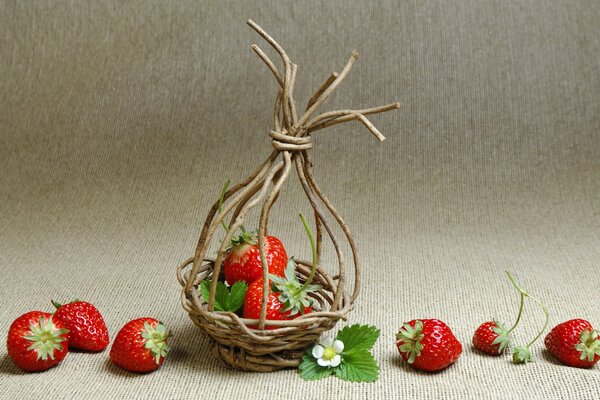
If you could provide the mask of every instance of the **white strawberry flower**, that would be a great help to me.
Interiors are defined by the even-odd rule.
[[[323,367],[336,367],[340,364],[341,360],[341,354],[344,349],[344,343],[339,340],[335,340],[335,341],[331,338],[324,338],[318,344],[313,347],[312,351],[312,355],[316,358],[319,365]]]

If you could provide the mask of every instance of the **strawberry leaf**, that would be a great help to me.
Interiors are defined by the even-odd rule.
[[[243,305],[244,299],[247,289],[247,284],[243,281],[236,282],[231,288],[231,292],[224,283],[219,281],[216,288],[214,303],[214,309],[217,311],[228,311],[235,312]],[[211,281],[207,279],[201,282],[200,288],[203,299],[208,303],[209,302]]]
[[[380,330],[374,326],[354,324],[354,325],[344,328],[338,332],[336,339],[342,341],[344,344],[344,353],[347,354],[356,351],[369,351],[374,345],[380,334]]]
[[[243,305],[245,296],[248,286],[245,281],[238,281],[230,288],[230,292],[228,295],[226,303],[226,310],[231,311],[237,311]]]
[[[302,360],[299,366],[300,375],[304,380],[311,381],[319,380],[331,375],[334,371],[334,368],[320,366],[317,362],[317,359],[308,351],[303,355]]]
[[[352,352],[348,353],[344,352],[343,356],[343,360],[339,367],[334,369],[336,376],[344,380],[354,382],[373,382],[378,379],[379,371],[379,367],[373,355],[367,350],[363,350],[355,348]]]
[[[227,302],[229,294],[229,291],[226,286],[223,282],[218,282],[217,285],[215,295],[215,304],[219,304],[220,311],[226,311]],[[215,308],[216,310],[216,305]]]

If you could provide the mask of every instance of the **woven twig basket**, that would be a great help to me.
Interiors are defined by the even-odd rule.
[[[313,164],[311,160],[311,133],[332,125],[357,119],[379,140],[385,140],[383,136],[365,116],[399,108],[399,103],[361,110],[340,110],[323,113],[310,118],[346,76],[358,55],[355,50],[340,74],[333,73],[318,89],[310,99],[303,115],[298,117],[293,95],[297,67],[278,43],[250,19],[247,23],[274,48],[283,60],[284,70],[283,76],[265,53],[255,43],[252,48],[274,75],[280,87],[275,102],[272,128],[269,133],[274,151],[246,180],[232,187],[223,196],[222,211],[218,213],[220,200],[214,203],[204,223],[194,255],[177,267],[177,276],[182,288],[181,300],[192,321],[213,339],[213,348],[217,356],[229,367],[250,371],[269,371],[298,366],[302,354],[322,333],[332,329],[340,319],[345,319],[359,293],[361,276],[356,244],[345,222],[318,186],[313,176]],[[273,321],[265,319],[269,284],[264,245],[270,209],[278,197],[281,188],[294,166],[300,182],[314,212],[317,250],[317,271],[313,280],[324,288],[311,295],[315,300],[314,311],[291,320]],[[258,233],[258,242],[261,259],[264,285],[261,313],[258,320],[241,318],[233,312],[218,312],[213,309],[217,283],[222,277],[221,267],[227,252],[226,247],[251,210],[260,204],[261,208]],[[352,261],[355,271],[353,290],[351,294],[346,291],[346,261],[337,237],[324,214],[323,207],[328,211],[342,230],[352,252]],[[323,228],[331,240],[337,256],[339,273],[335,276],[328,275],[320,266],[323,240]],[[219,247],[216,259],[208,258],[206,253],[221,223],[229,215],[230,227]],[[311,262],[296,260],[296,272],[301,282],[306,280],[310,272]],[[211,278],[211,289],[208,303],[199,293],[198,285],[206,278]],[[255,330],[248,326],[259,326]]]

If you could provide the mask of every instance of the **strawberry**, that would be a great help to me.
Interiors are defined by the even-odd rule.
[[[473,346],[484,353],[492,355],[498,355],[503,353],[508,348],[510,341],[510,339],[507,331],[502,324],[496,321],[487,321],[480,325],[475,332],[472,340]]]
[[[310,273],[303,284],[299,281],[295,270],[296,264],[293,258],[288,261],[282,276],[269,274],[270,283],[267,304],[266,320],[289,320],[313,311],[312,306],[315,300],[308,295],[322,289],[321,285],[311,284],[317,270],[317,256],[315,239],[303,214],[299,215],[309,240],[312,252],[312,263]],[[250,319],[259,319],[262,303],[264,279],[260,278],[249,286],[245,296],[243,317]],[[266,324],[265,329],[276,329],[279,327]],[[257,326],[248,326],[253,329],[257,329]]]
[[[61,319],[69,330],[69,345],[73,348],[94,352],[103,350],[108,346],[109,338],[107,327],[102,316],[95,306],[88,302],[76,301],[62,305],[56,302],[52,301],[53,304],[57,309],[53,315]]]
[[[242,280],[249,285],[253,282],[262,277],[262,267],[257,239],[255,233],[246,231],[242,228],[242,233],[232,239],[231,247],[223,263],[223,268],[226,281],[230,285]],[[288,257],[281,241],[277,238],[273,236],[265,236],[265,256],[269,273],[278,276],[283,276],[288,259]]]
[[[496,321],[488,321],[481,324],[475,331],[472,341],[474,347],[484,353],[492,355],[498,355],[504,353],[509,347],[511,343],[511,334],[519,324],[522,316],[525,300],[529,299],[537,304],[543,311],[545,315],[545,322],[544,326],[537,336],[527,344],[518,346],[513,349],[512,359],[514,364],[522,364],[533,361],[533,357],[530,348],[540,338],[547,326],[549,314],[547,309],[544,304],[530,293],[520,287],[510,272],[505,271],[511,283],[520,295],[520,304],[518,314],[514,323],[510,329],[506,329],[502,324]]]
[[[450,329],[445,323],[437,319],[423,319],[419,320],[413,320],[405,323],[398,333],[396,345],[403,359],[413,368],[431,372],[438,371],[447,367],[456,361],[462,352],[462,346]]]
[[[162,364],[170,349],[166,342],[171,335],[167,330],[164,324],[153,318],[139,318],[129,322],[120,330],[115,338],[109,355],[112,362],[119,367],[130,372],[150,372],[156,370]]]
[[[17,366],[26,371],[30,372],[46,370],[57,364],[66,357],[68,350],[68,331],[62,321],[48,313],[40,311],[31,311],[17,318],[10,326],[7,339],[7,348],[9,356]]]
[[[594,330],[590,322],[582,319],[573,319],[555,326],[547,335],[544,342],[549,352],[565,365],[581,368],[590,368],[600,360],[600,339],[598,331]]]
[[[259,319],[261,309],[263,293],[263,279],[258,279],[251,284],[248,289],[245,296],[243,317],[249,319]],[[266,320],[290,320],[298,317],[302,314],[298,312],[294,313],[291,309],[285,310],[285,304],[280,301],[280,293],[269,290],[267,306]],[[306,306],[302,309],[304,314],[312,312],[312,308],[310,306]],[[270,330],[280,328],[276,326],[269,326],[266,324],[265,329]],[[249,325],[249,328],[254,329],[258,329],[258,325]]]

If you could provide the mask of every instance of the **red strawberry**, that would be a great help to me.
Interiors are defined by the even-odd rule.
[[[316,261],[317,255],[315,241],[304,215],[299,215],[309,239],[313,256],[311,271],[305,282],[301,284],[296,274],[296,264],[293,258],[287,261],[287,265],[282,272],[283,277],[272,274],[268,275],[271,282],[267,299],[266,320],[287,320],[294,319],[303,314],[313,312],[312,305],[315,300],[308,295],[322,289],[321,285],[311,284],[317,269]],[[248,286],[244,302],[244,318],[253,319],[259,319],[262,304],[264,279],[260,278]],[[265,329],[276,329],[279,327],[266,324]],[[248,326],[253,329],[257,329],[257,326]]]
[[[496,321],[488,321],[481,324],[475,331],[472,341],[474,347],[487,354],[494,355],[498,355],[504,352],[509,345],[510,339],[507,331],[502,324]]]
[[[243,280],[249,285],[256,280],[262,277],[262,267],[257,239],[253,233],[242,229],[242,233],[232,240],[232,246],[228,254],[223,263],[223,268],[226,280],[229,285],[232,285],[238,281]],[[273,236],[265,236],[265,255],[269,273],[278,276],[283,276],[288,259],[288,257],[281,241],[277,238]]]
[[[421,320],[413,320],[405,323],[398,333],[396,345],[403,359],[414,368],[426,371],[438,371],[447,367],[458,359],[462,351],[462,345],[456,338],[448,326],[440,320],[434,319],[423,319]]]
[[[82,301],[76,301],[62,305],[53,301],[52,302],[57,309],[54,315],[62,320],[69,330],[69,345],[73,348],[90,351],[99,351],[103,350],[108,346],[109,338],[107,327],[102,316],[95,306],[90,303]]]
[[[164,324],[153,318],[140,318],[128,322],[118,333],[114,341],[110,351],[110,358],[113,363],[123,369],[133,372],[150,372],[156,370],[162,364],[170,349],[167,343],[167,339],[172,335],[167,330]]]
[[[599,333],[595,331],[590,322],[582,319],[572,319],[556,326],[549,332],[544,341],[545,345],[551,354],[564,364],[572,367],[587,368],[591,367],[600,360],[600,340]]]
[[[250,285],[246,293],[244,304],[244,310],[243,317],[250,319],[259,319],[262,302],[263,290],[263,279],[258,279]],[[289,320],[299,317],[301,314],[297,312],[294,314],[292,309],[285,310],[285,305],[279,300],[281,293],[271,291],[270,289],[268,297],[266,320]],[[304,308],[304,314],[312,312],[312,308],[309,306]],[[269,330],[280,328],[277,326],[271,326],[265,325],[265,329]],[[254,329],[258,329],[258,326],[254,325],[250,325],[249,328]]]
[[[66,357],[68,350],[68,331],[62,321],[48,313],[40,311],[31,311],[17,318],[10,326],[7,339],[7,348],[9,356],[18,367],[29,372],[46,370],[57,364]]]

